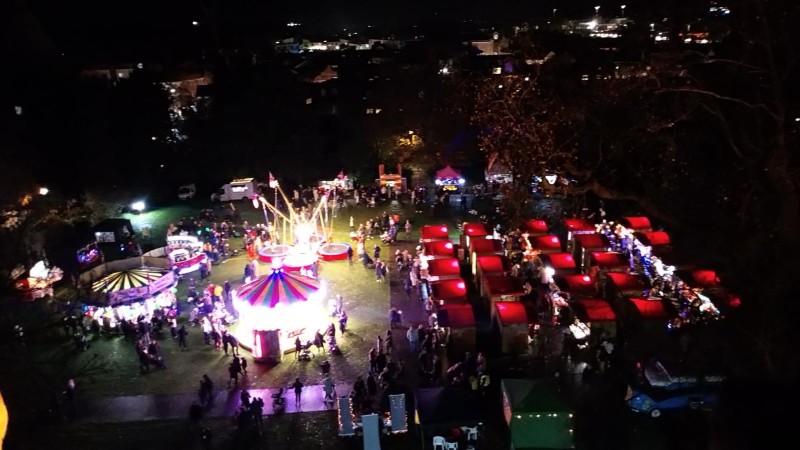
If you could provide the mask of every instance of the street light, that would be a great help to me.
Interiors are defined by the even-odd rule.
[[[626,16],[625,15],[625,10],[626,6],[627,5],[623,4],[619,7],[621,8],[622,17]]]
[[[599,10],[601,6],[599,5],[598,5],[594,7],[596,15],[599,15]]]
[[[40,187],[39,190],[38,194],[43,196],[47,195],[49,193],[49,189],[46,187]]]
[[[146,206],[144,201],[136,201],[131,204],[131,209],[137,212],[141,212],[144,210]]]

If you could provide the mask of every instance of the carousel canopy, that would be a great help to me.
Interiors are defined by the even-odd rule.
[[[579,299],[571,304],[577,316],[584,322],[601,322],[616,321],[616,315],[610,305],[606,301],[599,299],[585,299]]]
[[[263,276],[244,285],[237,293],[237,297],[248,302],[253,306],[264,306],[273,308],[279,304],[290,304],[307,300],[310,295],[319,290],[320,284],[318,280],[305,276],[281,270],[274,270],[269,275]]]
[[[452,242],[448,240],[439,240],[437,241],[426,242],[424,245],[425,253],[428,256],[434,256],[452,258],[454,255],[454,247]]]
[[[477,223],[465,223],[463,226],[463,234],[470,237],[476,237],[489,235],[484,224],[479,222]]]
[[[605,236],[597,233],[588,233],[584,234],[579,234],[574,236],[574,238],[581,248],[591,251],[604,250],[608,250],[610,247],[608,240]]]
[[[564,223],[566,227],[569,232],[592,232],[596,231],[596,227],[590,223],[583,219],[565,219]]]
[[[567,270],[576,269],[576,264],[574,259],[572,255],[568,253],[552,253],[550,254],[542,255],[541,258],[545,264],[556,270]]]
[[[137,300],[157,294],[175,285],[175,277],[173,272],[156,268],[142,267],[112,273],[93,283],[91,288],[94,293],[106,296],[111,305],[124,302]]]
[[[439,277],[448,276],[460,276],[460,266],[457,258],[448,258],[446,259],[436,259],[428,262],[429,269],[428,270],[430,275]]]
[[[452,279],[435,281],[430,284],[431,292],[431,296],[436,299],[445,300],[462,298],[466,297],[467,293],[465,282],[460,278],[458,279]]]
[[[443,224],[437,225],[425,225],[420,228],[421,239],[426,240],[449,240],[449,231],[447,225]]]
[[[474,239],[470,241],[470,249],[472,253],[476,253],[478,255],[488,255],[495,254],[502,255],[504,252],[502,243],[500,240],[492,239]]]
[[[533,248],[539,250],[543,252],[561,252],[562,250],[561,244],[559,238],[554,235],[546,235],[544,236],[536,236],[529,239]]]
[[[494,303],[499,318],[502,325],[523,324],[528,324],[528,319],[525,307],[521,302],[515,301],[500,301]]]
[[[621,219],[621,223],[628,228],[632,229],[634,231],[651,231],[652,227],[650,221],[647,217],[641,216],[634,217],[624,217]]]
[[[535,220],[530,220],[525,223],[525,228],[528,233],[532,235],[545,235],[549,232],[547,224],[544,220],[537,220],[533,219]]]
[[[436,171],[436,179],[454,179],[461,178],[461,174],[449,165],[448,165],[442,169]]]
[[[589,275],[581,274],[574,275],[558,275],[555,277],[555,281],[559,288],[570,293],[573,296],[586,296],[591,297],[597,295],[597,291],[594,283]]]

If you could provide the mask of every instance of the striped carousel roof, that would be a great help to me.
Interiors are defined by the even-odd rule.
[[[148,286],[153,282],[164,276],[168,272],[155,268],[149,268],[145,267],[112,273],[92,284],[92,291],[100,293],[111,293],[136,288]]]
[[[274,270],[269,275],[263,276],[244,285],[237,293],[238,299],[247,301],[253,306],[264,306],[272,308],[279,304],[290,304],[307,300],[308,296],[320,289],[320,282],[313,278],[281,270]]]

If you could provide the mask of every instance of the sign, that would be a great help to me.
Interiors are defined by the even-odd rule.
[[[380,433],[378,420],[380,420],[379,416],[375,414],[370,414],[368,415],[362,415],[361,419],[362,419],[364,450],[380,450]]]

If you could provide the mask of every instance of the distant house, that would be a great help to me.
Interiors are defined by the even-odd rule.
[[[81,70],[80,77],[88,79],[102,79],[112,81],[123,79],[129,79],[134,71],[137,70],[137,65],[133,63],[94,63],[86,66]]]

